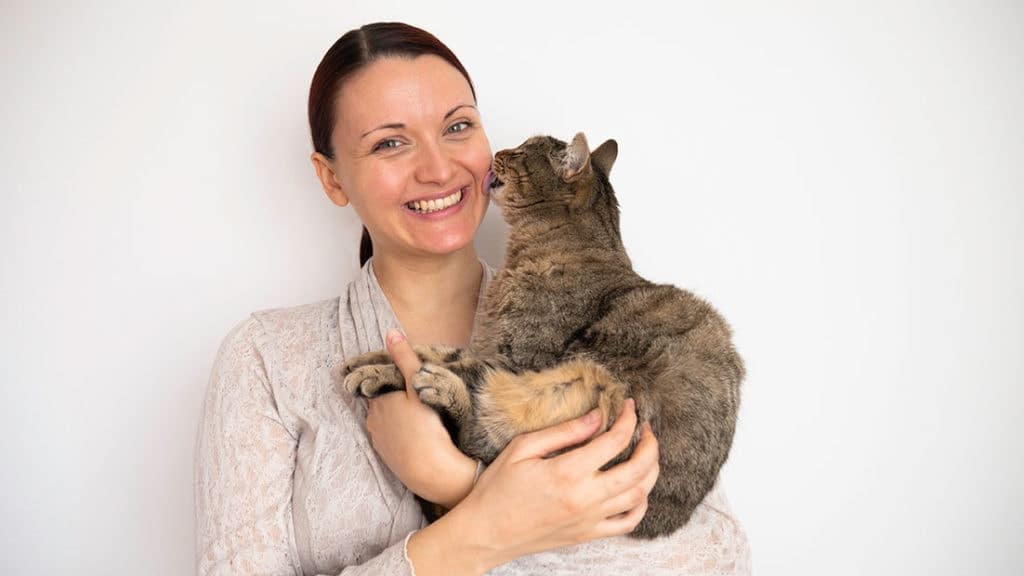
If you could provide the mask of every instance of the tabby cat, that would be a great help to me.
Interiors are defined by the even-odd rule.
[[[648,499],[648,511],[631,535],[645,539],[667,534],[683,526],[714,484],[732,444],[744,365],[731,342],[731,328],[709,303],[673,285],[651,283],[634,272],[620,237],[618,203],[607,176],[617,155],[617,142],[609,140],[591,152],[582,132],[568,144],[546,135],[531,138],[517,148],[496,153],[491,198],[500,206],[510,228],[505,262],[484,295],[479,326],[468,349],[417,345],[416,350],[424,363],[413,384],[423,402],[438,410],[456,445],[465,453],[489,464],[516,435],[575,418],[598,406],[603,414],[602,430],[610,426],[628,396],[635,399],[639,422],[629,448],[604,466],[604,470],[629,457],[639,437],[639,424],[648,420],[659,443],[661,473]],[[347,391],[367,397],[404,389],[403,378],[384,350],[355,357],[345,367]],[[429,519],[435,519],[439,511],[421,500]]]

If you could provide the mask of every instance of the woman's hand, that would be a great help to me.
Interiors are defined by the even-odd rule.
[[[612,427],[582,446],[547,460],[547,454],[585,442],[601,427],[597,408],[583,417],[516,437],[485,470],[474,488],[475,462],[456,449],[436,412],[421,402],[410,382],[421,364],[409,345],[399,333],[388,333],[388,349],[407,382],[406,394],[390,393],[368,400],[370,409],[367,420],[373,446],[396,475],[419,496],[452,509],[445,517],[411,537],[407,549],[418,570],[434,564],[472,566],[477,574],[524,555],[631,532],[647,511],[647,497],[658,478],[658,445],[647,423],[630,459],[604,472],[599,468],[627,448],[637,423],[634,402],[628,399]]]
[[[584,417],[516,437],[484,472],[471,492],[448,516],[462,526],[458,531],[481,547],[476,554],[488,569],[521,556],[603,537],[626,534],[635,528],[647,511],[647,498],[659,475],[658,446],[648,424],[643,425],[641,437],[630,459],[606,471],[598,469],[628,447],[637,421],[633,399],[628,399],[612,427],[583,446],[549,459],[542,458],[557,449],[575,445],[589,438],[599,427],[599,414],[596,409]]]
[[[406,380],[406,393],[388,393],[368,400],[367,426],[372,446],[381,458],[402,482],[420,497],[452,509],[472,488],[477,466],[476,461],[465,455],[455,446],[436,411],[422,403],[411,384],[413,375],[420,367],[420,361],[404,337],[398,331],[389,331],[387,339],[388,351]]]

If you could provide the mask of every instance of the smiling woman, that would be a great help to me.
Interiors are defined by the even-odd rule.
[[[413,247],[416,240],[426,241],[419,249],[442,254],[464,246],[472,239],[486,209],[486,173],[492,155],[476,105],[476,93],[468,73],[452,52],[429,33],[416,28],[392,23],[367,25],[342,37],[327,53],[313,80],[310,92],[309,117],[315,152],[311,159],[330,199],[341,207],[351,203],[364,223],[360,260],[363,265],[372,254],[373,243]],[[454,204],[458,206],[419,223],[433,222],[433,228],[411,225],[401,241],[392,233],[418,221],[392,218],[381,222],[375,217],[379,203],[401,201],[412,214],[423,215]],[[359,194],[359,190],[373,190],[375,205]],[[455,183],[455,190],[435,189]],[[461,212],[457,221],[447,218]]]
[[[470,244],[486,210],[486,180],[491,161],[491,151],[467,80],[448,62],[434,54],[414,58],[384,57],[360,70],[340,89],[337,100],[338,120],[331,147],[338,152],[333,159],[315,151],[312,159],[327,195],[338,205],[352,204],[378,249],[416,255],[444,255],[464,249]],[[442,200],[459,200],[445,210],[436,213]]]
[[[584,417],[516,437],[486,469],[456,449],[437,413],[421,403],[415,392],[387,394],[368,400],[345,391],[341,369],[346,359],[383,348],[387,345],[409,382],[419,366],[409,343],[466,346],[474,332],[477,306],[495,271],[475,253],[473,239],[488,207],[492,157],[469,76],[450,50],[425,31],[400,23],[379,23],[348,32],[330,48],[315,73],[310,91],[309,118],[314,150],[310,158],[326,196],[337,206],[353,206],[364,224],[363,269],[340,297],[296,307],[257,311],[236,326],[221,345],[207,391],[196,450],[197,562],[199,574],[283,574],[408,575],[614,573],[618,574],[745,573],[749,567],[745,536],[719,492],[712,492],[682,530],[654,541],[626,538],[645,515],[648,495],[659,475],[658,441],[645,429],[630,459],[607,470],[599,469],[629,446],[638,418],[628,401],[610,429],[594,437],[599,421]],[[448,513],[429,525],[416,498],[441,505]],[[588,441],[585,445],[551,459],[545,456]]]

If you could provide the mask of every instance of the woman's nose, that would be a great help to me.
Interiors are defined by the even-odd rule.
[[[453,174],[453,168],[451,160],[442,148],[436,143],[429,143],[423,145],[420,149],[416,171],[417,180],[426,183],[435,183],[443,185],[449,182]]]

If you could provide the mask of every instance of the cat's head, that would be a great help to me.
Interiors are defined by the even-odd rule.
[[[584,212],[595,206],[609,206],[617,208],[613,190],[608,181],[608,175],[617,155],[617,142],[609,139],[592,152],[583,133],[577,133],[570,144],[549,136],[533,136],[516,148],[499,151],[495,156],[493,167],[495,178],[490,189],[492,200],[500,206],[506,219],[511,221],[526,215],[569,214]]]

